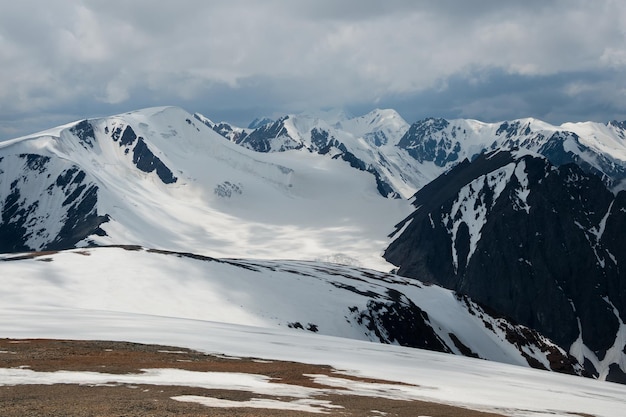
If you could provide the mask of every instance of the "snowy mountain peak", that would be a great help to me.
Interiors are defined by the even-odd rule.
[[[395,110],[389,109],[376,109],[362,116],[356,117],[346,120],[339,125],[339,128],[343,129],[351,133],[356,137],[361,137],[374,147],[380,147],[387,144],[396,144],[400,138],[408,129],[409,125]]]
[[[259,118],[255,118],[252,122],[250,122],[247,128],[250,129],[255,129],[274,122],[274,120],[268,117],[263,117]]]
[[[613,129],[618,129],[622,132],[626,131],[626,121],[618,121],[614,120],[608,123],[609,128],[610,127],[615,128]]]
[[[194,118],[222,136],[226,138],[232,142],[238,143],[249,134],[249,129],[245,129],[230,125],[229,123],[225,122],[216,123],[211,120],[205,116],[199,113],[194,113]]]
[[[245,130],[226,125],[209,125],[216,131],[233,142],[258,152],[306,151],[345,161],[353,168],[373,174],[380,194],[387,197],[409,197],[428,182],[465,159],[472,160],[482,153],[499,149],[519,149],[543,155],[556,165],[574,162],[588,172],[599,175],[614,192],[626,188],[626,147],[625,132],[618,122],[605,125],[594,123],[564,124],[557,127],[533,118],[523,118],[495,123],[489,123],[468,119],[447,120],[440,118],[427,118],[409,125],[396,111],[389,109],[376,109],[362,116],[348,117],[340,111],[312,112],[284,116],[274,122],[252,130]]]

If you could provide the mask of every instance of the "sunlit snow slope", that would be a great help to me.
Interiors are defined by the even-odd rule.
[[[419,302],[430,317],[428,321],[438,332],[451,330],[475,350],[501,356],[504,361],[515,363],[522,359],[510,345],[494,343],[503,336],[498,330],[502,321],[493,319],[480,312],[475,316],[447,290],[404,282],[401,278],[320,263],[294,262],[288,263],[212,260],[178,254],[158,253],[141,249],[100,248],[25,256],[22,260],[0,262],[3,280],[0,304],[0,334],[4,337],[115,340],[188,347],[211,353],[332,365],[343,373],[407,383],[403,386],[360,384],[361,395],[403,400],[417,399],[452,404],[514,416],[554,416],[591,415],[599,417],[621,417],[626,406],[626,386],[459,356],[326,335],[340,332],[367,340],[366,328],[351,316],[349,306],[366,310],[368,300],[384,301],[385,288],[404,291],[407,300]],[[3,383],[30,383],[28,370],[15,369],[3,371]],[[318,333],[287,327],[292,320],[318,325]],[[70,374],[56,373],[54,380],[69,383]],[[479,324],[483,320],[496,328],[494,333]],[[82,381],[94,380],[99,374],[83,375]],[[332,378],[324,377],[324,384],[333,384]],[[329,320],[332,314],[347,316]],[[278,286],[283,291],[271,291]]]
[[[3,280],[0,302],[4,307],[48,306],[58,308],[111,311],[184,318],[271,328],[289,328],[298,333],[316,333],[353,339],[402,345],[575,374],[581,374],[582,367],[551,341],[523,326],[514,325],[502,318],[494,317],[466,297],[456,296],[453,292],[434,285],[427,286],[416,280],[370,270],[320,262],[217,259],[184,253],[175,253],[135,247],[108,247],[104,248],[78,249],[56,253],[3,255],[0,259],[0,270]]]
[[[376,183],[371,174],[352,169],[346,162],[302,152],[263,154],[250,151],[226,140],[182,109],[166,107],[148,109],[107,118],[90,120],[0,144],[0,195],[3,235],[11,237],[4,244],[3,251],[54,249],[91,244],[137,244],[157,248],[189,251],[208,255],[281,259],[335,260],[385,270],[391,268],[380,256],[388,242],[386,236],[396,223],[410,212],[408,202],[383,198],[376,190]]]

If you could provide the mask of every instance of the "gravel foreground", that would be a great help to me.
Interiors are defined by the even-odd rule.
[[[334,389],[337,394],[326,394],[315,399],[331,402],[336,408],[325,410],[325,415],[337,416],[460,417],[494,417],[499,415],[428,402],[392,400],[378,397],[365,397],[342,393],[339,389],[315,383],[309,374],[323,375],[363,382],[402,385],[395,382],[365,379],[338,374],[329,366],[209,355],[183,348],[122,342],[31,339],[24,340],[0,339],[0,368],[24,368],[42,372],[66,371],[97,372],[111,374],[140,374],[142,369],[170,368],[201,372],[232,372],[265,375],[272,378],[271,382],[314,388]],[[261,398],[286,401],[290,399],[257,394],[249,391],[210,389],[180,386],[131,385],[127,384],[87,385],[71,384],[2,386],[0,380],[0,413],[1,417],[95,416],[108,417],[189,416],[268,416],[287,417],[317,414],[300,411],[248,408],[217,408],[194,403],[175,401],[172,397],[187,395],[218,398],[238,402]]]

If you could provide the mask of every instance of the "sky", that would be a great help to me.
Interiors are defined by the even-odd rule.
[[[602,122],[626,119],[626,5],[623,0],[437,0],[263,0],[160,0],[0,0],[0,141],[80,119],[110,115],[151,106],[173,105],[202,114],[215,121],[227,121],[243,127],[256,117],[340,107],[357,116],[376,108],[394,108],[410,123],[425,117],[472,118],[490,122],[531,116],[553,123],[590,120]]]

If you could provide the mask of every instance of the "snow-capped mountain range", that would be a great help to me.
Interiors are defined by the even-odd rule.
[[[545,156],[556,165],[574,161],[586,171],[599,175],[612,190],[626,189],[626,122],[613,121],[605,124],[591,122],[579,123],[567,123],[556,126],[531,118],[493,123],[488,123],[467,119],[451,120],[428,118],[409,125],[396,111],[379,109],[358,117],[349,117],[344,114],[310,114],[286,115],[273,122],[268,121],[255,129],[241,129],[222,122],[217,124],[197,113],[195,117],[230,140],[247,148],[260,152],[279,152],[294,149],[302,149],[346,160],[354,167],[371,172],[377,179],[380,193],[385,196],[409,198],[419,189],[464,159],[472,160],[483,152],[499,149],[527,149]]]
[[[267,282],[268,304],[223,304],[224,312],[241,307],[241,324],[291,328],[295,332],[311,331],[425,348],[506,362],[618,380],[626,370],[624,311],[623,292],[618,265],[623,257],[622,221],[607,214],[619,209],[626,169],[626,123],[550,125],[530,118],[491,124],[468,120],[427,119],[410,125],[393,110],[377,110],[358,118],[334,113],[288,115],[242,128],[172,107],[161,107],[77,122],[0,144],[0,252],[15,253],[130,244],[140,250],[115,249],[124,268],[116,273],[127,279],[151,279],[136,272],[147,268],[143,256],[175,275],[194,260],[204,262],[197,272],[228,292],[242,286],[261,291],[249,282]],[[553,232],[548,245],[537,245],[524,227],[536,209],[554,189],[540,185],[542,176],[526,170],[533,165],[563,193],[560,205],[548,206],[579,229],[576,242],[586,249],[564,259],[563,270],[594,264],[584,272],[603,279],[569,285],[565,278],[554,281],[572,314],[564,318],[530,303],[532,320],[501,307],[505,298],[514,310],[528,299],[469,291],[473,286],[461,285],[469,268],[477,269],[472,282],[485,282],[481,264],[473,264],[482,250],[499,259],[501,235],[487,228],[504,195],[515,213],[506,232],[518,231],[525,244],[541,253],[507,252],[506,262],[494,261],[494,273],[506,279],[510,259],[523,259],[529,270],[509,281],[514,288],[525,287],[539,256],[548,270],[552,258],[569,234]],[[421,234],[425,225],[442,221],[439,250],[427,259],[442,263],[424,266],[413,261],[429,243]],[[28,270],[31,281],[44,280],[55,266],[33,273],[45,263],[27,258],[1,264],[0,268],[15,277]],[[568,200],[596,198],[580,192],[580,188],[599,190],[598,207],[567,205]],[[188,315],[176,310],[175,317],[226,320],[203,310],[200,301]],[[149,311],[132,310],[130,303],[102,308],[157,315],[165,301]],[[80,251],[48,255],[53,265],[76,258]],[[598,312],[606,320],[593,331],[591,317]],[[483,156],[490,149],[514,159],[501,164],[503,157]],[[444,285],[459,293],[421,284],[419,279]],[[219,281],[225,276],[245,276],[240,283]],[[411,280],[387,274],[395,266]],[[54,296],[60,305],[72,304],[60,293]],[[89,249],[87,261],[105,252]],[[96,280],[110,279],[105,266],[94,266],[105,271]],[[290,294],[300,293],[316,297],[302,300]],[[255,298],[253,292],[242,292],[246,300]],[[336,262],[344,266],[330,266],[322,262]],[[599,291],[586,291],[598,283]],[[401,247],[402,241],[418,244]]]
[[[395,110],[376,110],[364,116],[349,118],[343,113],[335,113],[286,115],[273,122],[264,124],[254,129],[243,129],[223,123],[215,123],[200,114],[195,113],[195,118],[230,140],[248,149],[263,153],[272,153],[293,150],[302,150],[345,161],[355,168],[374,175],[379,193],[386,197],[407,198],[416,191],[416,187],[433,179],[437,174],[429,171],[424,164],[418,165],[410,155],[395,146],[409,126]]]

